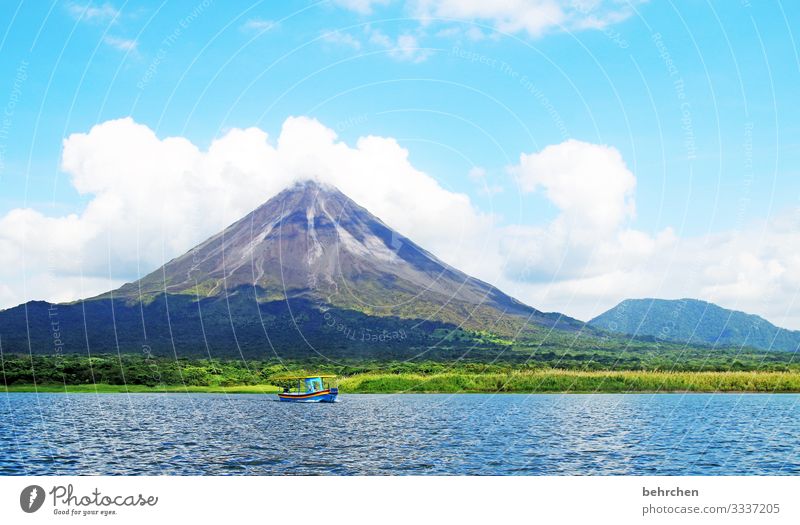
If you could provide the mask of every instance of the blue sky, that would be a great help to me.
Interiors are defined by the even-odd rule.
[[[50,218],[82,213],[96,194],[78,191],[62,165],[63,139],[107,121],[126,117],[153,130],[159,138],[181,136],[203,150],[232,129],[258,127],[275,139],[289,116],[309,116],[337,133],[339,140],[353,147],[362,136],[392,137],[407,151],[409,163],[450,192],[467,195],[477,212],[495,215],[499,227],[542,228],[565,212],[539,178],[521,191],[520,157],[571,140],[615,149],[635,178],[635,213],[626,214],[614,232],[631,229],[653,238],[669,228],[676,237],[701,243],[716,235],[734,235],[795,211],[800,204],[800,92],[800,61],[795,38],[800,12],[797,2],[707,1],[587,1],[575,10],[575,2],[551,0],[510,2],[509,12],[465,0],[455,8],[451,2],[236,2],[118,2],[2,2],[0,11],[0,105],[7,109],[0,136],[0,215],[27,208]],[[548,292],[506,278],[494,279],[536,306],[574,309],[586,318],[626,293],[578,299],[573,290],[548,300]],[[781,312],[728,295],[713,295],[723,284],[704,282],[684,291],[778,318],[795,290],[784,282]],[[667,295],[663,281],[630,293]],[[553,5],[562,11],[551,21],[546,16]],[[792,266],[777,258],[786,272]]]

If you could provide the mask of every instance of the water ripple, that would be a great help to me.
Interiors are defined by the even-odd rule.
[[[0,475],[96,474],[241,475],[376,475],[399,474],[534,475],[793,475],[800,473],[800,412],[798,395],[506,395],[347,395],[334,405],[275,403],[270,396],[253,395],[123,394],[82,395],[9,393],[0,414]]]

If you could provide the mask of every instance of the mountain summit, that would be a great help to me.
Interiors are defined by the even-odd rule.
[[[308,181],[285,190],[218,234],[136,282],[127,284],[112,294],[118,297],[146,299],[161,293],[194,295],[206,297],[223,295],[244,286],[254,287],[265,300],[306,298],[332,306],[348,308],[376,315],[397,315],[403,317],[427,317],[470,325],[473,315],[486,322],[486,316],[531,316],[534,322],[552,324],[556,317],[543,315],[486,283],[471,277],[448,265],[394,230],[332,186]]]
[[[298,356],[311,355],[366,357],[416,355],[464,330],[512,336],[551,328],[574,331],[583,329],[583,323],[559,314],[543,313],[524,304],[488,284],[451,267],[390,227],[333,187],[310,181],[286,189],[223,231],[137,281],[94,298],[59,306],[35,301],[0,313],[0,332],[5,350],[47,352],[52,346],[51,320],[57,315],[63,351],[126,351],[217,356]]]

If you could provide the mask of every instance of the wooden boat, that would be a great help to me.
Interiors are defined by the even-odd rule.
[[[334,375],[328,375],[320,374],[318,375],[286,376],[275,379],[279,382],[285,383],[288,382],[291,386],[284,387],[284,391],[278,394],[280,401],[293,402],[335,402],[338,395],[338,388],[330,386],[330,381],[325,381],[337,377]]]

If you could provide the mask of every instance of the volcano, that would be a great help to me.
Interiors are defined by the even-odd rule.
[[[58,320],[59,338],[65,352],[143,351],[163,354],[223,356],[298,357],[309,355],[367,357],[382,352],[397,358],[436,345],[454,333],[487,332],[510,336],[543,329],[582,330],[583,323],[557,313],[542,313],[495,288],[452,267],[394,230],[335,188],[309,180],[286,189],[226,229],[139,280],[99,296],[69,304],[32,302],[0,313],[0,333],[5,351],[53,352],[53,319]]]

